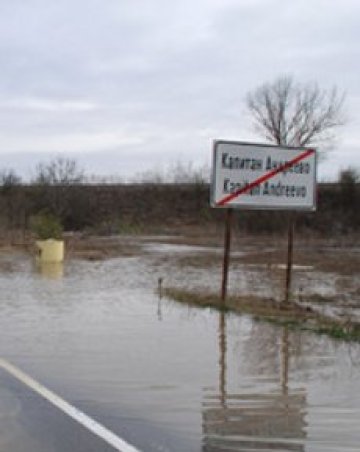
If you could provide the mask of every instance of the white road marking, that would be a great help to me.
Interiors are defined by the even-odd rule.
[[[59,396],[26,374],[4,359],[0,358],[0,367],[47,400],[62,411],[109,444],[119,451],[124,452],[140,452],[140,451],[119,437],[102,425],[78,409],[67,402]]]

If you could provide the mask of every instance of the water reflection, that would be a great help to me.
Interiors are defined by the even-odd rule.
[[[159,277],[158,280],[158,290],[157,288],[158,296],[157,315],[158,320],[161,321],[162,321],[162,307],[163,289],[162,285],[163,281],[163,278]]]
[[[218,391],[213,393],[206,391],[202,408],[203,430],[203,452],[238,450],[263,450],[292,451],[300,452],[304,451],[306,406],[306,393],[303,389],[293,390],[289,389],[289,334],[287,328],[284,328],[279,349],[281,364],[279,381],[280,385],[272,391],[253,393],[229,393],[227,389],[227,344],[226,317],[224,313],[220,313],[218,338],[219,346],[219,376]]]
[[[37,271],[45,278],[53,280],[57,280],[62,279],[64,274],[64,270],[63,263],[61,262],[40,262],[40,261],[36,263],[36,265]]]

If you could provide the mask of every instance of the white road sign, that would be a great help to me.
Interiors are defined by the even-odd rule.
[[[211,203],[213,207],[226,208],[262,209],[315,210],[316,206],[316,151],[312,148],[295,148],[218,140],[214,142],[211,193]]]

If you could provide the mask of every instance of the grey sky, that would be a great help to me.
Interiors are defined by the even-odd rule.
[[[359,143],[360,91],[360,29],[358,25],[360,14],[360,2],[356,0],[197,0],[100,0],[0,0],[0,167],[10,166],[24,174],[40,161],[58,155],[74,156],[89,173],[118,174],[127,177],[148,169],[160,168],[178,161],[193,161],[195,165],[210,164],[212,139],[218,138],[262,141],[253,134],[244,103],[246,93],[260,84],[284,74],[291,74],[300,82],[317,81],[321,87],[329,88],[335,85],[347,92],[346,109],[348,124],[339,131],[339,139],[335,148],[320,168],[320,178],[334,177],[340,168],[360,165]]]

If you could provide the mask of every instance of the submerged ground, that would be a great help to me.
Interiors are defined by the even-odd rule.
[[[279,317],[289,321],[298,319],[309,320],[308,324],[321,319],[327,322],[330,330],[338,326],[343,329],[344,337],[352,338],[346,332],[353,332],[353,339],[360,338],[360,245],[356,237],[339,238],[331,240],[300,237],[295,241],[294,257],[289,305],[284,305],[287,250],[287,238],[276,236],[243,236],[235,233],[233,237],[229,278],[229,294],[226,307],[239,312],[246,312],[273,318]],[[163,236],[139,236],[105,239],[90,237],[80,237],[70,240],[70,255],[88,259],[100,260],[119,255],[146,255],[153,252],[159,256],[153,263],[153,270],[157,271],[163,293],[180,301],[220,308],[224,308],[219,297],[221,284],[223,251],[222,237],[217,234],[205,234],[201,231],[187,231],[183,234]],[[166,267],[166,271],[162,275],[160,267]],[[183,279],[176,278],[180,270]],[[340,330],[333,333],[341,335]],[[318,328],[326,327],[325,323]]]
[[[2,290],[0,312],[0,356],[16,365],[76,406],[143,451],[203,452],[237,450],[258,450],[324,452],[358,450],[360,407],[360,347],[358,343],[332,339],[328,336],[260,321],[252,315],[242,315],[188,305],[196,294],[217,294],[221,283],[222,234],[172,234],[161,236],[127,236],[104,238],[73,235],[67,238],[67,257],[63,266],[35,266],[32,254],[21,248],[2,248],[0,255],[0,282]],[[359,247],[354,240],[346,241],[307,240],[299,237],[295,243],[295,267],[292,292],[293,300],[344,323],[355,322],[359,314]],[[0,371],[0,451],[48,451],[81,450],[79,441],[84,441],[85,450],[92,450],[87,443],[43,403],[27,394]],[[277,301],[282,300],[286,239],[281,237],[239,237],[234,235],[229,284],[229,296]],[[159,291],[159,279],[162,287],[189,293],[186,303],[175,302]],[[97,443],[93,450],[111,450]]]

